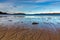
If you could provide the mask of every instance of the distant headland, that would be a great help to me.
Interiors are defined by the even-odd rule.
[[[6,15],[4,14],[9,15],[60,15],[60,13],[39,13],[31,14],[27,13],[29,14],[23,13],[15,13],[11,14],[6,12],[1,12],[0,10],[0,15],[4,15],[2,14]]]
[[[25,13],[15,13],[11,14],[6,12],[1,12],[0,10],[0,15],[4,14],[9,15],[25,15]]]

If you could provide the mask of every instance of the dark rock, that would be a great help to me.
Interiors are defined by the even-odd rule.
[[[11,21],[13,20],[8,20]]]
[[[40,23],[35,22],[31,23],[34,25],[38,24]]]
[[[22,21],[21,23],[23,23]]]

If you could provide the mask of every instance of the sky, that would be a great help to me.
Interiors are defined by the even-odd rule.
[[[60,0],[0,0],[0,11],[12,13],[18,12],[22,12],[28,14],[43,13],[48,12],[60,12]]]

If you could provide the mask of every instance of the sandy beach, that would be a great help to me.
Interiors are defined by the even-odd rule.
[[[51,19],[46,17],[40,18],[16,18],[12,17],[9,17],[5,18],[0,18],[0,40],[60,40],[60,22],[59,18],[53,17]],[[39,23],[37,24],[31,24],[34,22]]]

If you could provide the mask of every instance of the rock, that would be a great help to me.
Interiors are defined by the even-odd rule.
[[[21,23],[23,23],[22,21]]]
[[[13,20],[8,20],[11,21]]]
[[[34,25],[38,24],[40,23],[35,22],[31,23]]]

